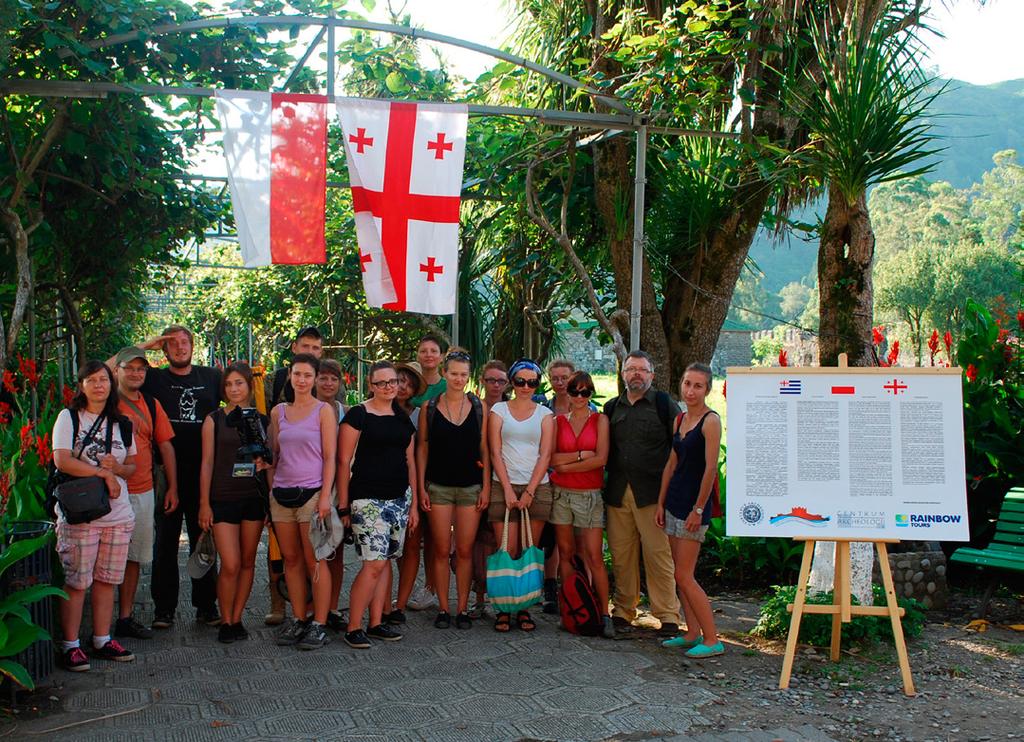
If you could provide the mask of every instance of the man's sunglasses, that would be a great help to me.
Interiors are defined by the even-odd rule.
[[[538,388],[540,384],[540,379],[536,378],[527,380],[519,377],[517,377],[512,380],[515,387],[528,387],[532,389]]]
[[[590,398],[594,393],[594,389],[583,388],[585,389],[568,389],[567,394],[571,397],[581,397]]]

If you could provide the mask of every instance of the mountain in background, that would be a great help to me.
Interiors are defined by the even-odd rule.
[[[980,180],[983,173],[993,167],[992,156],[1003,149],[1016,149],[1024,154],[1024,78],[981,86],[955,80],[948,81],[948,89],[933,102],[933,121],[940,145],[947,148],[933,159],[936,163],[935,169],[925,177],[933,181],[944,180],[959,188],[965,188]],[[759,286],[773,295],[789,283],[816,275],[817,238],[807,242],[791,235],[775,241],[765,230],[761,230],[751,247],[750,256],[764,274]],[[816,223],[824,212],[825,204],[824,200],[792,215],[796,221]]]

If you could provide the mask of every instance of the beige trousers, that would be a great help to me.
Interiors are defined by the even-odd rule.
[[[612,558],[615,583],[612,614],[631,622],[636,618],[640,594],[639,558],[642,546],[647,585],[652,614],[663,623],[680,624],[680,605],[676,592],[673,561],[668,536],[654,522],[656,506],[637,507],[631,488],[627,485],[621,507],[607,507],[607,536]]]

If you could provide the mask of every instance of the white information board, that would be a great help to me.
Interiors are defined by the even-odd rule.
[[[969,539],[966,502],[961,369],[783,368],[728,368],[727,377],[728,473],[726,506],[727,534],[737,536],[762,536],[965,541]]]

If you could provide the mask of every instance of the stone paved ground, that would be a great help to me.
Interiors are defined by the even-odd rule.
[[[215,641],[216,630],[183,619],[150,641],[125,641],[138,655],[134,664],[94,662],[92,671],[77,675],[58,670],[48,695],[53,709],[41,715],[21,712],[19,721],[0,726],[0,736],[114,741],[275,739],[418,740],[607,740],[690,739],[713,742],[724,740],[937,739],[986,738],[979,731],[992,727],[996,739],[1021,728],[1021,658],[1001,657],[998,677],[974,678],[928,662],[935,645],[959,647],[960,635],[912,644],[914,674],[923,693],[913,700],[898,694],[896,664],[882,654],[845,660],[838,673],[814,654],[801,657],[790,691],[777,691],[780,645],[755,645],[745,634],[757,613],[750,601],[717,600],[729,647],[728,656],[703,663],[687,663],[675,652],[660,647],[652,632],[640,631],[619,640],[581,639],[559,630],[554,618],[535,612],[540,628],[532,635],[498,635],[483,621],[469,631],[433,629],[431,613],[410,612],[405,641],[361,651],[349,649],[337,636],[328,647],[310,653],[273,645],[274,631],[261,623],[267,604],[264,573],[258,569],[257,585],[245,618],[253,640],[224,646]],[[946,715],[953,700],[979,691],[1003,693],[986,699],[986,717],[972,726]]]

